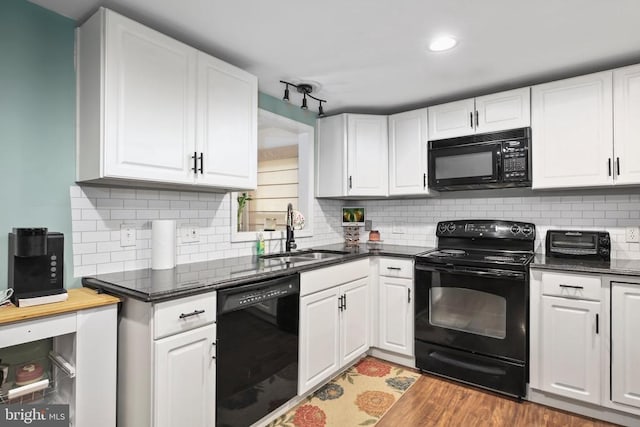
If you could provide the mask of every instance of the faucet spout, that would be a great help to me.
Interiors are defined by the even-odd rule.
[[[294,236],[293,223],[293,207],[290,202],[287,207],[286,220],[286,233],[285,252],[289,252],[297,247]]]

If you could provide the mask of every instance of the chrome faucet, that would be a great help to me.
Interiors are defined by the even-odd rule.
[[[290,202],[287,207],[286,220],[286,233],[285,252],[289,252],[293,249],[297,249],[297,245],[294,238],[293,221],[293,207]]]

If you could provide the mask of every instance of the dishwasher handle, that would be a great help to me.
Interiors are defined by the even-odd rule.
[[[300,290],[298,273],[274,279],[261,281],[224,289],[217,292],[217,316],[230,312],[247,308],[255,305],[264,304],[269,301],[291,295],[298,297]]]

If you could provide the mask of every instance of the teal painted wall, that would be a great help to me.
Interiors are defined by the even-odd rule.
[[[285,102],[281,99],[263,93],[259,93],[258,102],[258,107],[268,111],[314,127],[316,126],[317,113],[309,110],[302,110],[298,104]]]
[[[0,236],[0,289],[7,288],[7,233],[14,227],[42,226],[65,234],[65,284],[67,288],[80,285],[73,278],[71,219],[69,187],[75,180],[75,114],[74,21],[23,0],[1,0],[0,5]]]

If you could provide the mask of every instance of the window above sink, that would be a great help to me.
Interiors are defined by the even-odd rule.
[[[301,212],[305,220],[305,227],[295,232],[296,238],[312,236],[313,224],[314,133],[313,127],[264,110],[258,109],[258,187],[255,191],[245,192],[235,192],[231,194],[231,242],[255,241],[258,233],[262,233],[266,240],[285,239],[285,218],[288,203],[292,203],[295,210]]]

